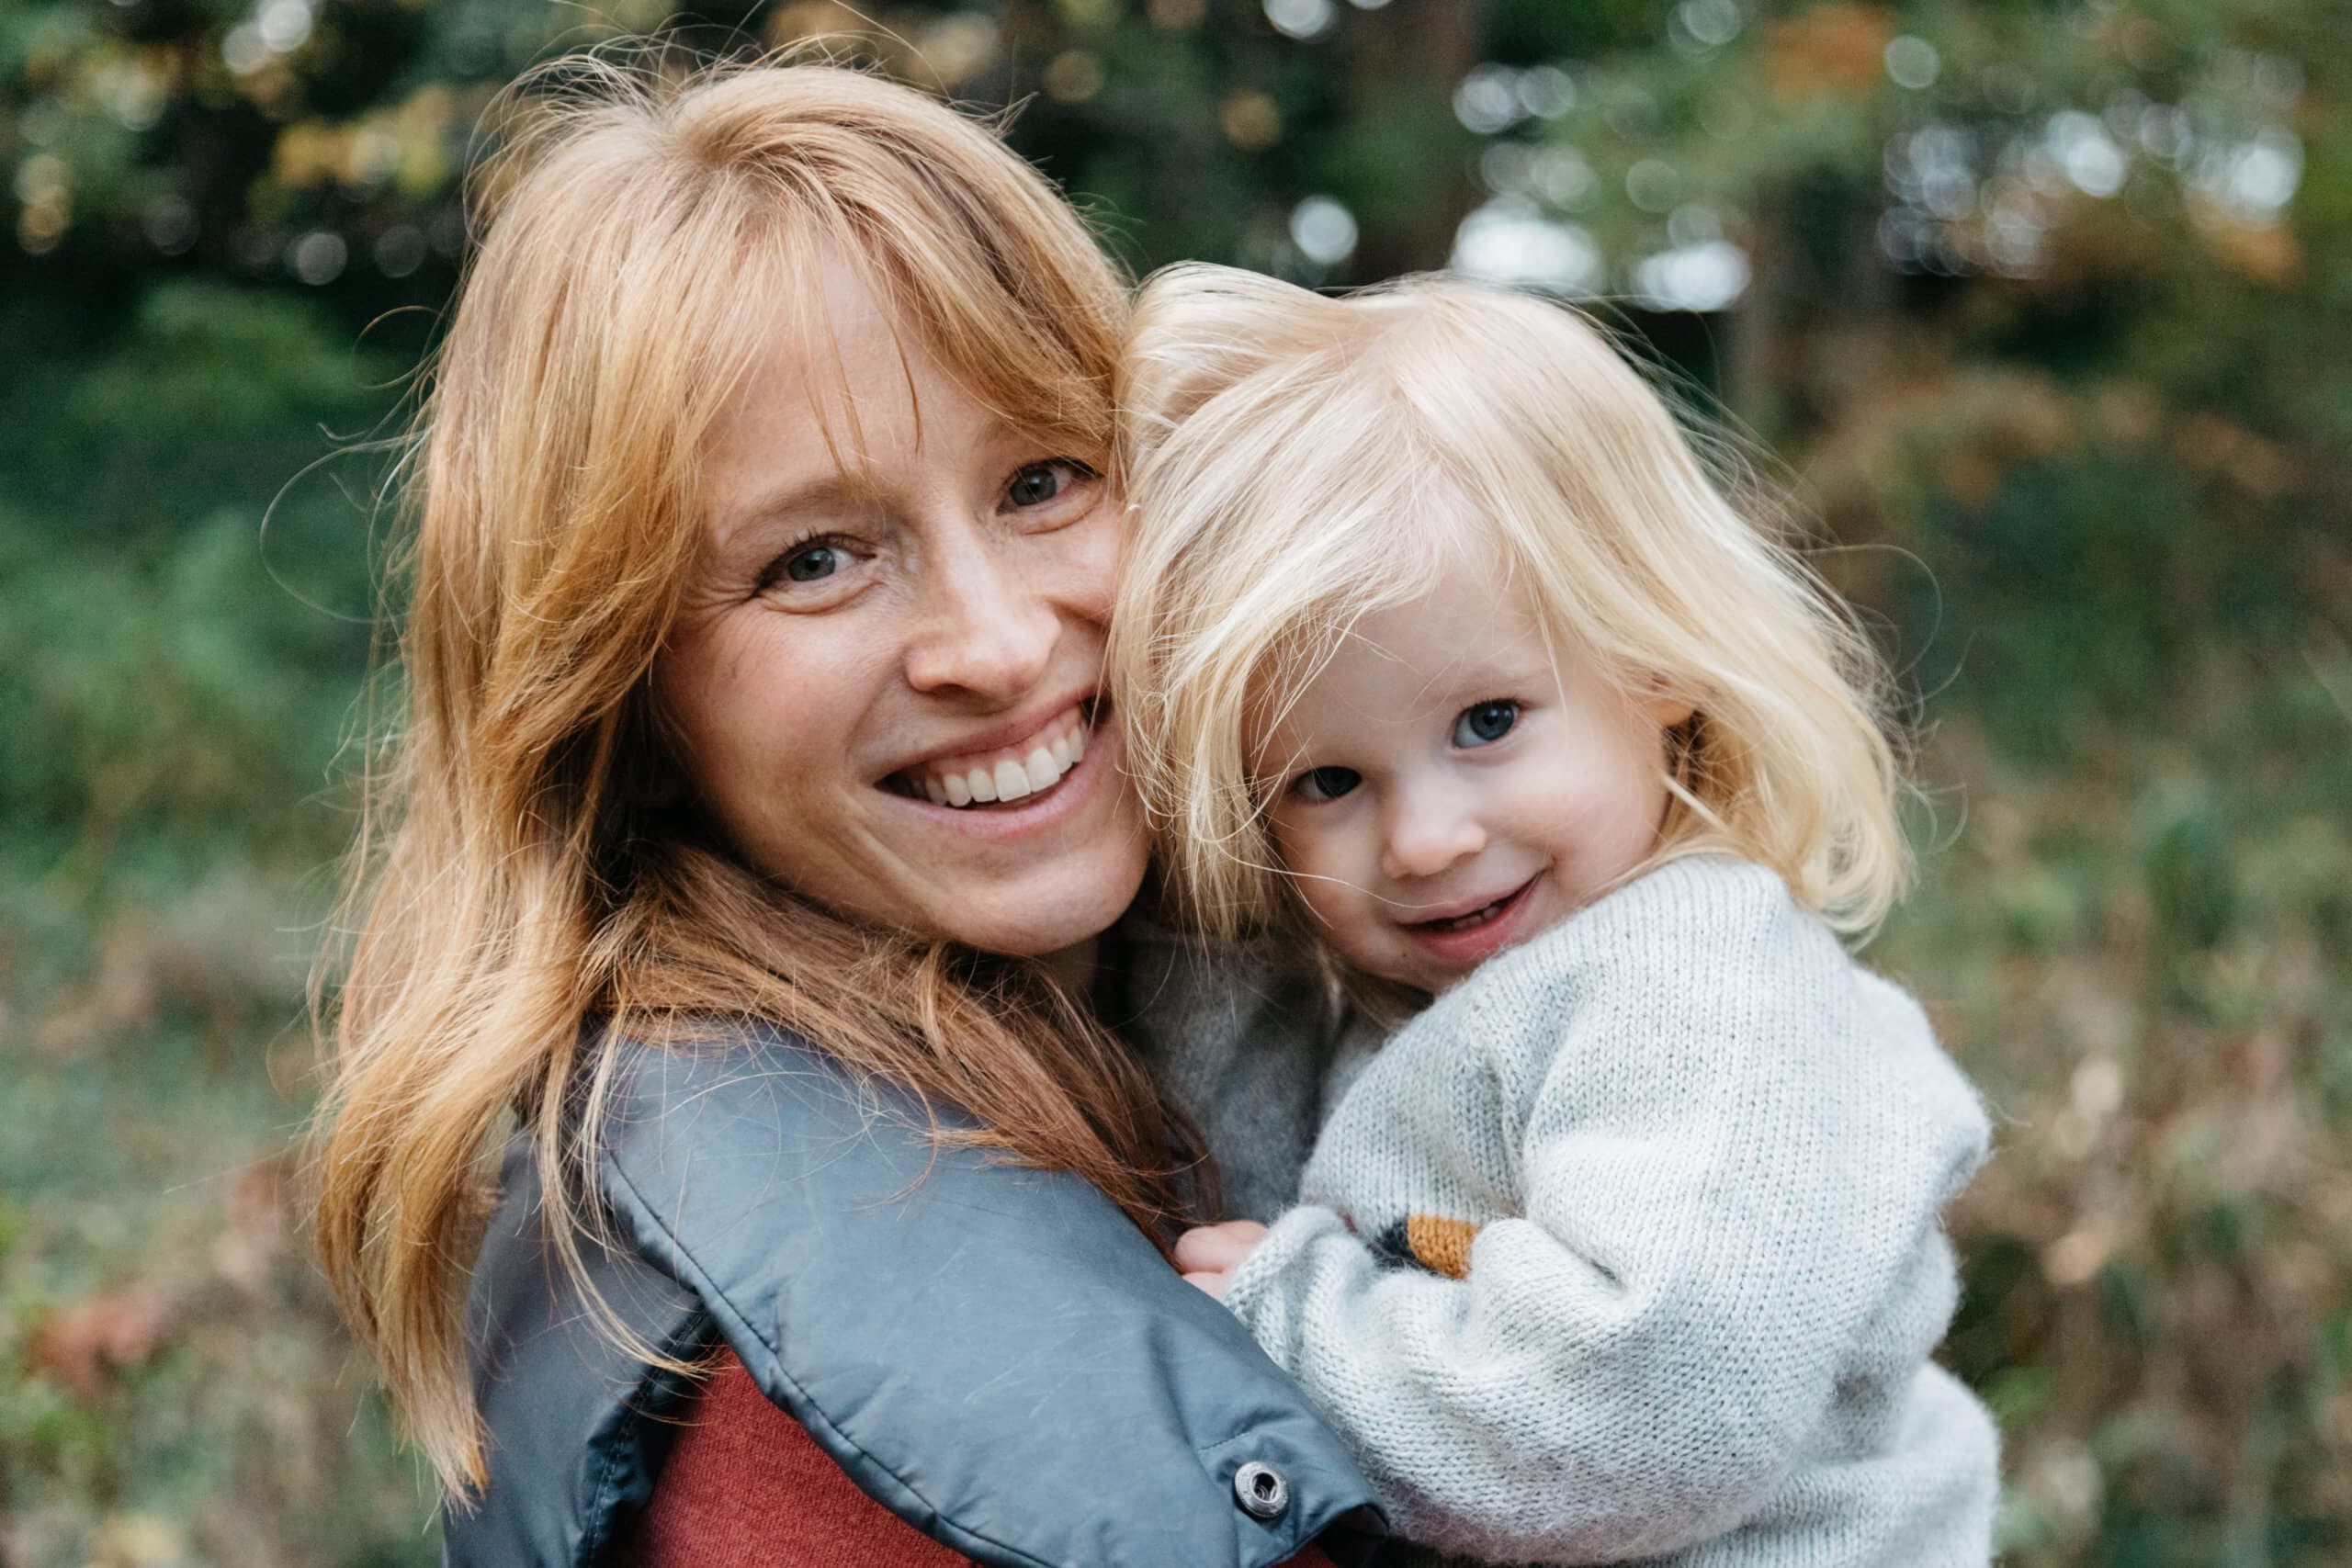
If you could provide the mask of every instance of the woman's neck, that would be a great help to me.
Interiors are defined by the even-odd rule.
[[[1035,961],[1074,998],[1085,1000],[1091,999],[1100,950],[1100,938],[1091,937],[1069,947],[1042,955]]]

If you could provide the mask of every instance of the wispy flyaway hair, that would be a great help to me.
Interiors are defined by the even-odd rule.
[[[1367,611],[1416,598],[1455,551],[1497,565],[1496,595],[1519,594],[1546,630],[1555,660],[1583,660],[1631,698],[1687,701],[1694,714],[1668,736],[1670,808],[1657,858],[1726,851],[1778,871],[1801,900],[1849,932],[1874,927],[1908,878],[1885,668],[1849,611],[1769,528],[1731,503],[1651,383],[1581,313],[1521,293],[1445,276],[1416,277],[1337,299],[1227,267],[1184,265],[1158,274],[1143,288],[1119,374],[1120,474],[1133,513],[1111,651],[1113,687],[1171,888],[1190,919],[1225,935],[1279,922],[1291,910],[1263,809],[1269,784],[1254,744]],[[1484,537],[1459,536],[1466,514]]]

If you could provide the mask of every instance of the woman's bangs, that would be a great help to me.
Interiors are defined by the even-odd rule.
[[[753,261],[755,283],[742,295],[763,302],[758,313],[739,310],[733,325],[718,324],[710,346],[723,356],[728,337],[761,337],[781,327],[801,344],[814,376],[806,389],[807,404],[846,482],[865,479],[866,453],[832,323],[823,308],[828,262],[847,265],[883,309],[919,423],[923,412],[911,368],[918,358],[930,358],[972,401],[1048,447],[1099,467],[1106,461],[1111,439],[1110,357],[1091,365],[1052,317],[1051,302],[1023,299],[986,280],[986,258],[972,256],[971,272],[943,285],[869,235],[844,229],[839,233],[778,235]]]
[[[1090,354],[1085,344],[1070,340],[1047,301],[1023,299],[992,283],[928,288],[909,315],[925,334],[926,344],[966,395],[1015,428],[1099,468],[1107,464],[1113,442],[1112,392],[1114,339],[1106,333],[1103,352]]]
[[[876,297],[888,299],[964,392],[1006,423],[1091,462],[1107,462],[1113,440],[1112,389],[1125,309],[1124,292],[1096,243],[1072,216],[1062,214],[1068,232],[1013,236],[989,231],[976,219],[951,211],[919,212],[857,234],[858,253],[871,256]]]

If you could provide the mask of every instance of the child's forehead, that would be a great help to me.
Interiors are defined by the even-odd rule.
[[[1465,554],[1431,559],[1427,587],[1366,611],[1315,660],[1304,662],[1286,701],[1270,703],[1255,727],[1269,744],[1363,728],[1417,724],[1431,714],[1486,698],[1529,694],[1556,681],[1555,644],[1529,598],[1498,561]]]
[[[1428,563],[1426,586],[1373,608],[1358,619],[1335,651],[1335,658],[1370,666],[1384,663],[1405,666],[1435,677],[1456,669],[1549,669],[1554,652],[1544,621],[1525,587],[1500,551],[1484,544],[1439,552]]]

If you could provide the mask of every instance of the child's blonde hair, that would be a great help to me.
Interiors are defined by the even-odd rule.
[[[1668,733],[1669,814],[1652,858],[1726,851],[1778,871],[1801,900],[1844,931],[1867,931],[1897,898],[1909,875],[1885,668],[1847,607],[1785,547],[1725,501],[1657,393],[1589,319],[1554,303],[1449,276],[1415,277],[1336,299],[1234,268],[1188,265],[1159,273],[1144,288],[1119,374],[1120,477],[1134,513],[1110,654],[1112,686],[1175,897],[1189,919],[1221,936],[1267,925],[1289,912],[1253,745],[1367,611],[1418,597],[1453,550],[1482,543],[1544,626],[1554,658],[1580,657],[1629,698],[1689,703],[1693,715]],[[1484,542],[1442,536],[1457,496],[1487,525]]]

